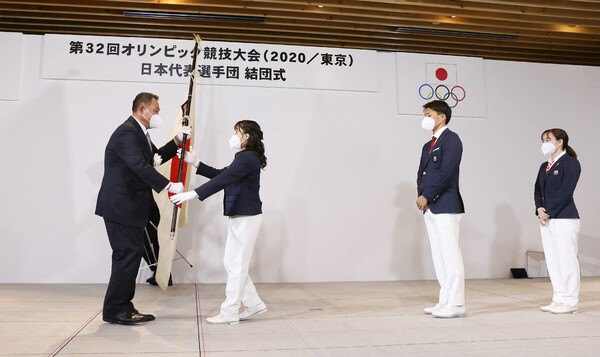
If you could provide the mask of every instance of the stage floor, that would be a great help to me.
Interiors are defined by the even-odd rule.
[[[110,325],[102,321],[101,306],[106,286],[101,284],[0,284],[0,356],[223,356],[553,356],[598,356],[600,349],[600,277],[582,279],[579,313],[570,315],[554,315],[539,311],[539,305],[550,303],[551,285],[547,279],[502,279],[468,280],[466,284],[467,318],[440,320],[423,314],[423,307],[435,305],[438,288],[436,281],[257,284],[257,290],[269,308],[268,312],[238,325],[208,325],[204,319],[218,313],[224,294],[224,284],[177,284],[163,293],[158,287],[139,284],[134,302],[140,313],[155,313],[157,320],[137,326]]]

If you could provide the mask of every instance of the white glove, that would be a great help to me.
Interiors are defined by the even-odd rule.
[[[175,204],[180,204],[187,201],[194,199],[199,197],[195,191],[188,191],[190,192],[185,192],[174,195],[170,197],[171,202]]]
[[[153,157],[154,165],[153,167],[155,168],[161,165],[162,163],[162,157],[158,154],[154,154],[154,159]]]
[[[183,141],[183,134],[186,134],[188,139],[190,138],[191,134],[191,127],[189,126],[182,126],[177,133],[177,137],[178,137],[180,141]]]
[[[182,193],[184,189],[184,187],[183,183],[179,182],[175,183],[172,182],[167,186],[168,192],[178,194],[178,193]]]
[[[194,167],[198,167],[200,161],[193,149],[193,148],[190,144],[190,151],[186,151],[185,154],[184,161],[188,163],[193,165]],[[181,159],[181,147],[177,152],[177,156]]]

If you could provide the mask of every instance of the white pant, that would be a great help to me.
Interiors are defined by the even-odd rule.
[[[573,306],[577,305],[580,287],[580,270],[578,258],[578,236],[580,228],[580,219],[551,219],[547,221],[546,226],[540,226],[542,241],[546,260],[547,268],[553,287],[553,302],[564,303]]]
[[[437,278],[440,285],[439,302],[444,305],[460,306],[465,304],[464,291],[464,267],[462,257],[459,246],[459,224],[463,214],[433,214],[429,209],[424,213],[424,218],[431,246],[432,257]]]
[[[227,239],[225,247],[224,260],[224,265],[228,274],[226,289],[226,298],[221,307],[221,314],[226,317],[236,319],[239,315],[239,310],[242,303],[247,307],[254,307],[262,302],[248,274],[249,267],[251,258],[258,233],[262,220],[262,214],[251,216],[238,216],[229,218]]]

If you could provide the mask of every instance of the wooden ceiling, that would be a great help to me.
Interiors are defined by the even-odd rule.
[[[600,0],[536,0],[524,1],[502,0],[381,0],[369,1],[341,0],[300,1],[254,0],[242,1],[228,0],[0,0],[0,31],[22,32],[26,34],[69,34],[135,36],[167,38],[192,38],[192,33],[198,33],[206,40],[321,46],[453,55],[474,56],[493,59],[600,66]],[[123,11],[144,11],[181,14],[223,15],[225,19],[157,18],[126,16]],[[399,33],[398,27],[410,28]]]

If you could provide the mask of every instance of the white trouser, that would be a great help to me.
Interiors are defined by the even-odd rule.
[[[465,304],[464,291],[464,267],[462,257],[459,246],[459,225],[463,214],[433,214],[429,209],[424,213],[424,218],[431,246],[432,257],[437,278],[440,285],[439,302],[444,305],[460,306]]]
[[[577,305],[580,287],[580,270],[578,258],[578,236],[580,228],[580,219],[551,219],[547,221],[545,226],[540,226],[541,235],[548,272],[553,286],[553,302],[564,303],[573,306]]]
[[[253,252],[258,233],[262,220],[262,214],[251,216],[238,216],[229,218],[227,239],[225,247],[224,258],[224,263],[228,276],[226,287],[226,298],[221,307],[221,314],[226,317],[230,318],[237,319],[239,315],[239,310],[242,303],[248,307],[254,307],[262,302],[248,274],[251,257]]]

